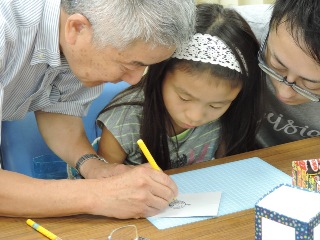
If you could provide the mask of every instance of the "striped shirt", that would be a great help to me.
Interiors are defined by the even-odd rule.
[[[101,93],[103,86],[99,86],[91,88],[84,87],[71,71],[66,60],[61,54],[59,48],[59,32],[60,0],[1,0],[0,9],[0,83],[4,88],[4,96],[2,108],[2,120],[13,120],[23,118],[27,112],[32,111],[41,110],[46,112],[66,114],[80,117],[85,115],[88,109],[89,104]]]

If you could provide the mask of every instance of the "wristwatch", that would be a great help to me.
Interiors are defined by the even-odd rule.
[[[81,156],[77,162],[75,166],[75,168],[81,176],[80,168],[83,163],[90,159],[97,159],[106,163],[107,164],[109,163],[102,157],[96,154],[86,154],[82,156]]]

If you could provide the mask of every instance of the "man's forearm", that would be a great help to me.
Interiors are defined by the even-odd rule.
[[[164,173],[144,166],[140,166],[133,168],[128,168],[126,173],[121,174],[107,178],[95,179],[71,180],[45,180],[35,179],[16,173],[0,170],[0,216],[23,217],[49,217],[66,216],[80,214],[85,214],[100,215],[119,218],[134,218],[154,215],[167,206],[177,194],[177,188],[173,181]]]
[[[39,129],[44,139],[49,147],[62,159],[72,166],[75,166],[76,162],[82,155],[95,152],[87,138],[84,128],[83,123],[81,118],[73,116],[38,111],[35,113]]]
[[[0,170],[0,216],[25,217],[36,217],[59,216],[73,215],[85,213],[89,213],[88,209],[90,208],[90,195],[88,191],[85,191],[86,187],[90,182],[66,180],[46,180],[34,179],[20,174],[2,170]]]

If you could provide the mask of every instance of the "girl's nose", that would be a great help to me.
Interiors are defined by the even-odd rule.
[[[187,115],[187,120],[190,121],[186,124],[189,124],[193,126],[197,126],[202,122],[205,117],[206,114],[205,113],[201,108],[202,107],[194,107],[188,111],[186,115]]]

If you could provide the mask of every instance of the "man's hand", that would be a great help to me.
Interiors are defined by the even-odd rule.
[[[82,176],[87,179],[93,179],[106,178],[118,175],[126,172],[135,167],[131,165],[129,165],[110,163],[106,164],[106,163],[97,159],[91,159],[83,163],[80,168]]]
[[[3,170],[0,170],[0,189],[0,209],[0,216],[33,217],[43,217],[66,216],[80,214],[93,214],[124,219],[127,218],[135,218],[151,216],[156,214],[161,210],[167,207],[169,203],[177,194],[177,187],[170,177],[164,173],[145,166],[138,166],[118,175],[106,178],[97,179],[59,180],[52,180],[34,179],[24,175]]]
[[[176,185],[170,177],[164,173],[153,169],[145,165],[140,165],[118,175],[103,179],[99,179],[95,185],[95,188],[89,190],[88,194],[93,197],[92,200],[92,208],[89,213],[90,214],[103,215],[122,219],[129,218],[137,218],[155,215],[168,206],[168,205],[177,195],[178,190]]]

